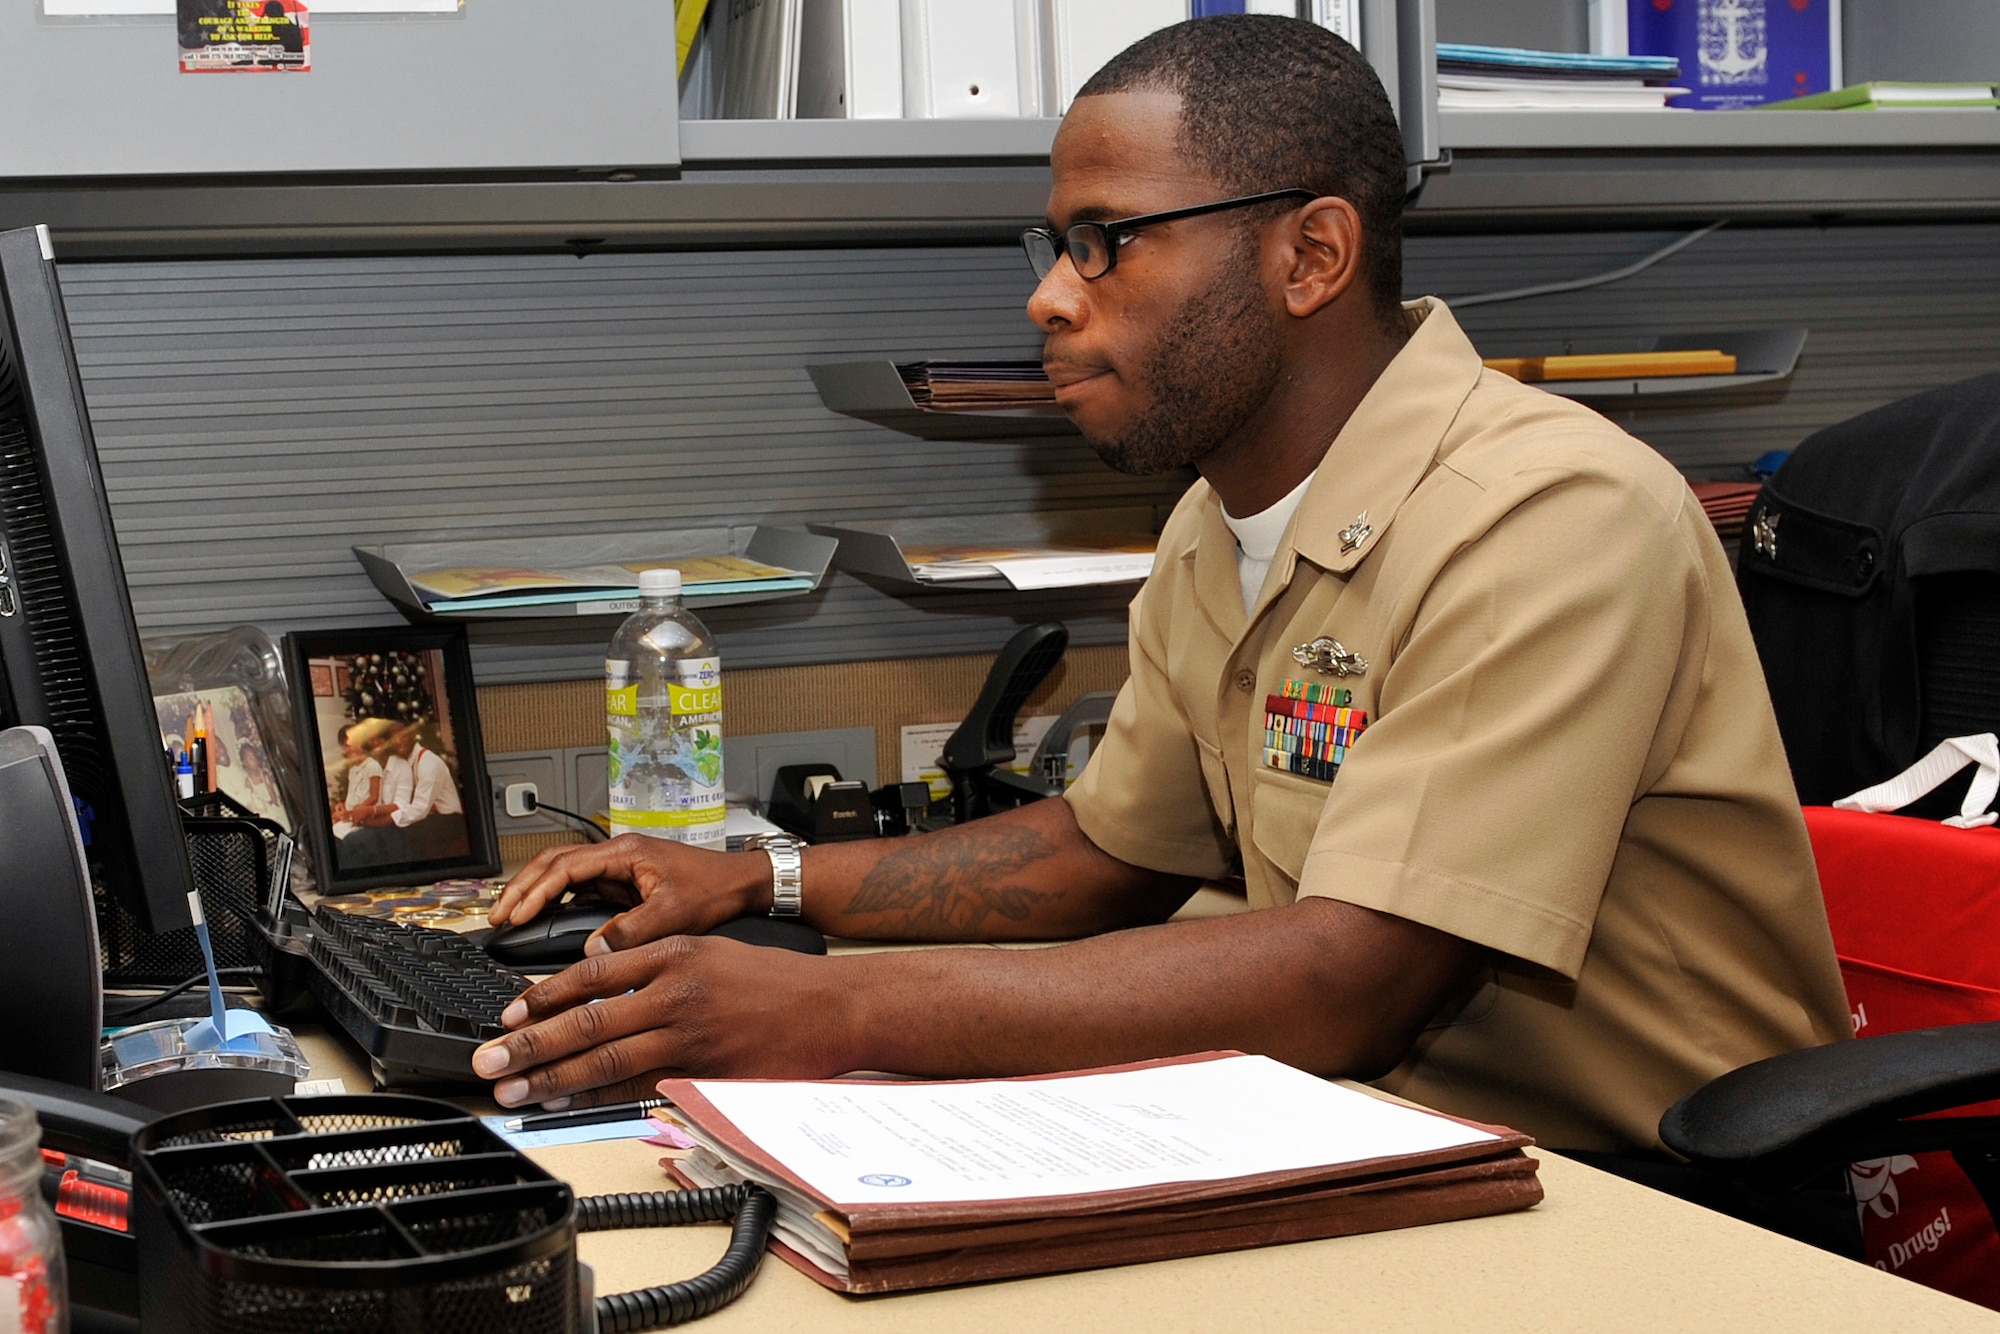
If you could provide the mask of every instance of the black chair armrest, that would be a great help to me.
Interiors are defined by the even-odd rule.
[[[1663,1115],[1659,1134],[1669,1148],[1696,1162],[1777,1182],[1802,1179],[1828,1164],[1936,1149],[2000,1145],[2000,1118],[1954,1118],[1914,1122],[1907,1119],[2000,1097],[2000,1021],[1907,1031],[1778,1055],[1725,1074],[1682,1098]]]

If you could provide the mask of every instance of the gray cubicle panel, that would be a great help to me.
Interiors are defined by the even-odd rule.
[[[63,284],[142,633],[167,634],[252,622],[270,629],[399,621],[350,552],[354,545],[974,513],[1171,504],[1186,478],[1133,479],[1111,472],[1077,438],[933,444],[825,409],[805,366],[854,356],[1036,356],[1041,339],[1023,312],[1034,279],[1018,246],[551,256],[404,257],[66,265]],[[995,651],[1019,625],[1058,616],[1080,643],[1121,643],[1131,586],[1032,595],[958,592],[901,598],[841,575],[811,596],[704,612],[735,666]],[[609,624],[473,625],[481,680],[542,679],[600,673]]]
[[[678,159],[673,6],[665,0],[592,0],[588,5],[542,0],[469,0],[453,14],[313,14],[310,72],[182,74],[172,14],[95,18],[46,18],[41,0],[11,0],[0,7],[0,177],[87,177],[326,172],[524,172],[673,166]]]
[[[65,264],[62,277],[140,626],[147,635],[213,629],[249,620],[272,629],[398,621],[350,553],[351,545],[757,522],[785,524],[1148,505],[1171,501],[1184,479],[1116,475],[1074,439],[931,443],[834,413],[821,404],[806,366],[869,357],[1034,356],[1040,340],[1021,309],[1033,281],[1017,246],[931,247],[549,256],[459,256]],[[1463,323],[1488,354],[1558,351],[1564,339],[1798,326],[1811,334],[1795,375],[1745,390],[1609,407],[1615,419],[1694,475],[1718,475],[1821,426],[1924,388],[2000,368],[2000,253],[1990,223],[1724,229],[1623,284],[1467,311]],[[1018,624],[1057,617],[1084,643],[1121,642],[1131,586],[1044,594],[892,593],[840,574],[815,596],[705,613],[736,666],[993,651]],[[1406,290],[1450,296],[1582,276],[1628,264],[1676,235],[1652,230],[1410,238]],[[486,681],[585,676],[599,671],[606,630],[475,629],[475,664]]]

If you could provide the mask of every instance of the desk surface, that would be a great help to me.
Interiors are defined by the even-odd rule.
[[[1543,1151],[1537,1151],[1546,1192],[1544,1203],[1521,1213],[1413,1229],[1095,1271],[863,1299],[834,1295],[773,1258],[743,1298],[699,1324],[703,1331],[810,1329],[816,1334],[1019,1333],[1078,1328],[1101,1334],[1354,1327],[1376,1334],[1394,1331],[1732,1331],[1830,1333],[1838,1331],[2000,1332],[1999,1314],[1810,1248]],[[602,1294],[690,1278],[719,1258],[727,1235],[719,1226],[585,1234],[579,1246]],[[538,1149],[532,1156],[583,1195],[668,1188],[657,1150],[631,1140]],[[317,1078],[341,1078],[352,1092],[370,1087],[361,1055],[341,1037],[305,1029],[298,1034]]]
[[[772,1259],[742,1299],[702,1323],[712,1331],[810,1329],[819,1334],[949,1331],[955,1334],[1017,1334],[1025,1330],[1147,1331],[1294,1330],[1340,1326],[1369,1331],[1733,1331],[2000,1331],[1999,1315],[1545,1153],[1540,1155],[1547,1199],[1532,1210],[1491,1218],[1128,1267],[865,1299],[836,1296]],[[719,1227],[584,1235],[580,1248],[603,1293],[688,1277],[715,1261],[724,1241]],[[656,1152],[632,1141],[538,1150],[534,1157],[583,1193],[657,1188]]]

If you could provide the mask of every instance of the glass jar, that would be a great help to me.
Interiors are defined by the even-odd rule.
[[[14,1099],[0,1098],[0,1330],[25,1334],[68,1334],[68,1301],[58,1221],[39,1189],[43,1169],[38,1118],[32,1108]]]

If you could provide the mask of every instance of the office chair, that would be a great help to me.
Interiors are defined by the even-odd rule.
[[[1817,432],[1795,450],[1754,507],[1739,551],[1739,582],[1800,797],[1820,806],[1900,773],[1944,738],[2000,730],[2000,376],[1986,376],[1906,399]],[[2000,1115],[1943,1115],[2000,1097],[2000,1021],[1894,1032],[1770,1058],[1718,1078],[1674,1104],[1660,1122],[1662,1142],[1689,1159],[1756,1188],[1781,1192],[1829,1169],[1875,1161],[1886,1178],[1898,1157],[1948,1151],[1990,1216],[1944,1222],[1986,1245],[2000,1211]],[[1956,809],[1969,779],[1947,783],[1903,814],[1935,819]],[[1836,918],[1834,946],[1845,962],[1871,955],[1870,942],[1845,938]],[[1993,1305],[2000,1287],[1963,1288],[1940,1271],[1938,1285]]]

